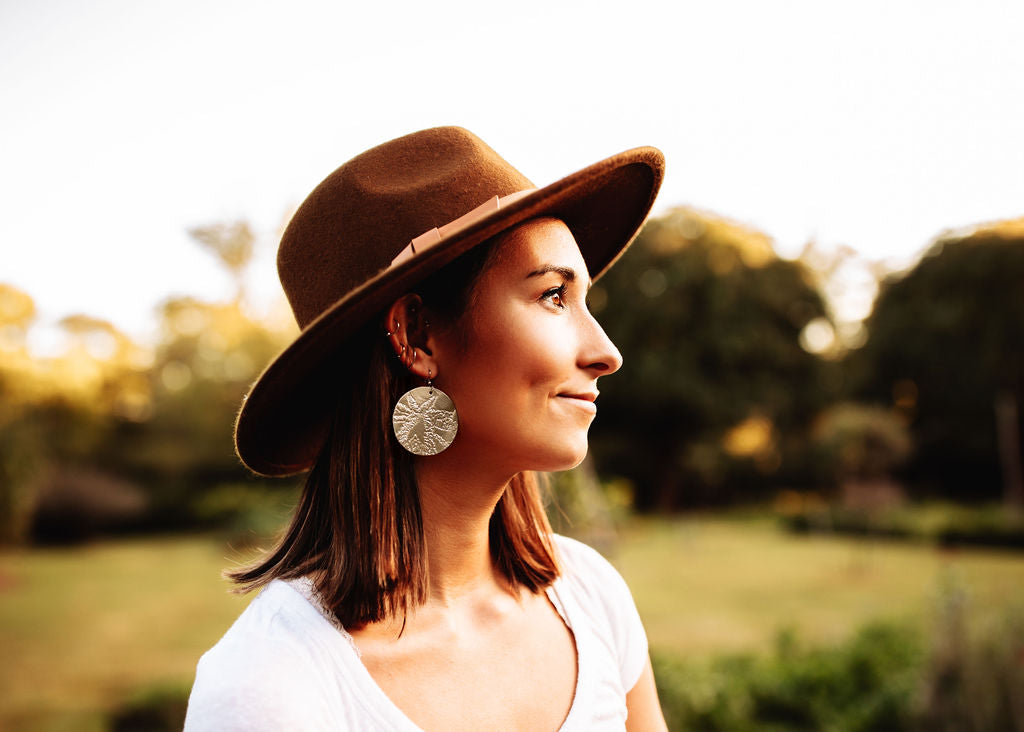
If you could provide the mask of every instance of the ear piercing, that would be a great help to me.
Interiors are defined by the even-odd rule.
[[[399,322],[395,321],[394,326],[394,331],[389,330],[385,330],[385,336],[390,337],[396,334],[398,330],[398,323]],[[424,318],[424,327],[429,328],[431,324],[428,319]]]
[[[405,359],[407,350],[411,351],[411,361],[409,361],[408,366],[410,366],[415,363],[417,356],[416,348],[414,347],[410,349],[406,344],[401,345],[401,350],[397,356],[401,362],[405,363]]]
[[[402,343],[400,351],[397,355],[400,360],[404,365],[407,351],[411,348],[406,343]],[[397,320],[394,323],[394,331],[385,330],[385,337],[390,337],[397,334],[399,329],[399,324]],[[411,361],[406,365],[410,367],[415,363],[417,357],[416,348],[412,346],[411,351]]]

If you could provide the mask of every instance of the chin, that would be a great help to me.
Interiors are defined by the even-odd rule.
[[[576,467],[582,463],[588,452],[588,442],[584,439],[581,444],[558,446],[551,445],[548,452],[533,470],[548,472],[556,472],[569,470]],[[555,447],[563,447],[555,452]]]

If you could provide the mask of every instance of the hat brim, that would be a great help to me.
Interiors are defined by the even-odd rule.
[[[344,357],[346,339],[366,324],[368,320],[418,283],[469,249],[526,220],[546,216],[562,219],[576,238],[592,279],[596,280],[612,265],[638,233],[654,201],[663,177],[664,158],[656,148],[644,147],[623,152],[531,192],[442,239],[397,267],[387,268],[333,304],[311,323],[266,367],[244,399],[234,428],[235,448],[240,459],[252,472],[269,477],[284,477],[309,470],[320,450],[333,409],[334,384],[339,377],[339,359]]]

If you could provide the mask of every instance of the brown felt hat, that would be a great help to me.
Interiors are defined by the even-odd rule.
[[[639,230],[652,205],[663,178],[664,158],[658,150],[644,146],[615,155],[539,189],[476,136],[458,126],[424,130],[384,143],[348,161],[321,182],[297,210],[283,235],[278,254],[279,276],[302,333],[262,372],[243,402],[235,427],[235,447],[242,462],[258,475],[284,476],[310,469],[325,437],[339,372],[337,366],[349,336],[404,293],[462,253],[513,226],[531,218],[550,216],[563,220],[576,238],[592,278],[596,280],[617,258]]]

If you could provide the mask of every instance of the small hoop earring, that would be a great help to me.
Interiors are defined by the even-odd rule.
[[[458,415],[454,404],[450,397],[432,384],[431,372],[428,367],[427,386],[415,387],[406,392],[398,401],[393,412],[393,427],[396,438],[401,446],[412,454],[423,456],[436,455],[449,447],[455,438],[458,430]]]

